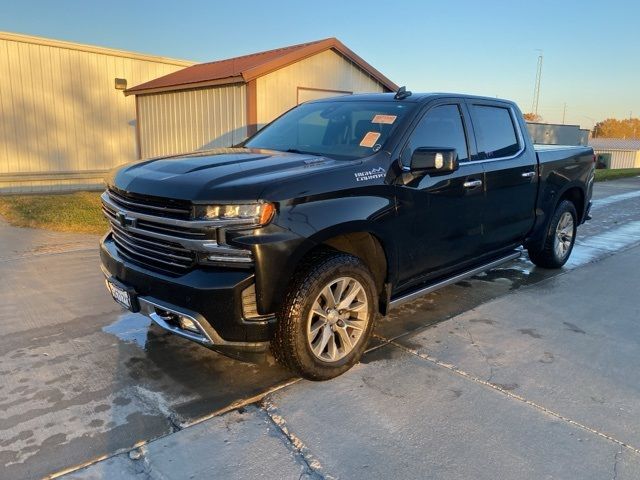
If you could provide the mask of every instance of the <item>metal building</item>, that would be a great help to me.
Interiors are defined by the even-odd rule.
[[[569,145],[587,145],[589,137],[589,129],[581,129],[579,125],[551,124],[546,123],[528,122],[527,127],[532,140],[536,144]]]
[[[137,122],[140,158],[182,153],[205,147],[227,147],[239,142],[262,126],[294,106],[307,100],[352,93],[396,91],[396,85],[335,38],[322,40],[220,61],[195,65],[126,90],[127,95],[136,95]]]
[[[104,173],[113,167],[137,159],[134,98],[122,95],[126,84],[135,85],[191,65],[190,62],[16,34],[0,32],[0,193],[83,189],[102,184]]]
[[[609,168],[613,169],[628,168],[640,168],[640,140],[623,139],[613,138],[591,138],[588,145],[592,146],[597,157],[597,168]]]

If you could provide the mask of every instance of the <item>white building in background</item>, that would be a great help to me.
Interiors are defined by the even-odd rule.
[[[239,142],[292,107],[309,100],[345,94],[395,91],[399,87],[335,38],[328,39],[192,66],[127,90],[126,94],[136,96],[141,158],[189,152],[202,147],[227,147]]]
[[[29,192],[83,189],[100,186],[105,173],[112,168],[138,158],[136,145],[135,100],[122,94],[124,89],[190,66],[193,62],[172,59],[11,33],[0,32],[0,193]]]
[[[397,86],[335,38],[331,38],[230,59],[195,65],[191,62],[16,34],[0,32],[0,193],[66,191],[101,187],[105,173],[116,166],[141,158],[189,152],[202,147],[231,146],[295,105],[311,99],[355,93],[395,91]]]
[[[640,140],[609,138],[593,138],[589,140],[589,145],[592,146],[597,157],[597,168],[603,168],[619,169],[622,168],[640,168]]]

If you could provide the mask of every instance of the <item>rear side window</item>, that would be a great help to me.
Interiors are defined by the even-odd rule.
[[[515,127],[510,110],[506,108],[480,105],[473,105],[472,110],[472,118],[478,147],[479,159],[489,159],[507,157],[516,154],[520,149]]]

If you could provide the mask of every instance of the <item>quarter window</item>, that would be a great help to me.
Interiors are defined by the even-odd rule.
[[[473,105],[472,110],[472,116],[478,147],[479,159],[491,159],[512,156],[518,152],[520,148],[512,116],[509,109],[500,107],[487,106],[481,105]]]
[[[412,133],[407,146],[403,152],[403,164],[408,165],[410,162],[410,158],[414,150],[421,147],[440,148],[455,148],[459,161],[464,161],[468,159],[468,152],[464,127],[462,121],[459,106],[453,105],[442,105],[431,108],[420,121]]]

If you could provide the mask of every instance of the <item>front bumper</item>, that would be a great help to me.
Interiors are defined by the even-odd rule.
[[[254,284],[254,274],[250,271],[208,267],[196,268],[183,275],[174,277],[153,271],[133,263],[120,256],[109,233],[101,242],[100,252],[103,271],[107,277],[112,277],[125,286],[135,290],[140,306],[140,311],[166,330],[218,350],[259,352],[267,350],[274,322],[273,318],[262,318],[258,320],[247,320],[243,318],[242,305],[242,292]],[[181,329],[168,320],[168,313],[184,316],[192,320],[200,327],[201,333],[196,335]]]

